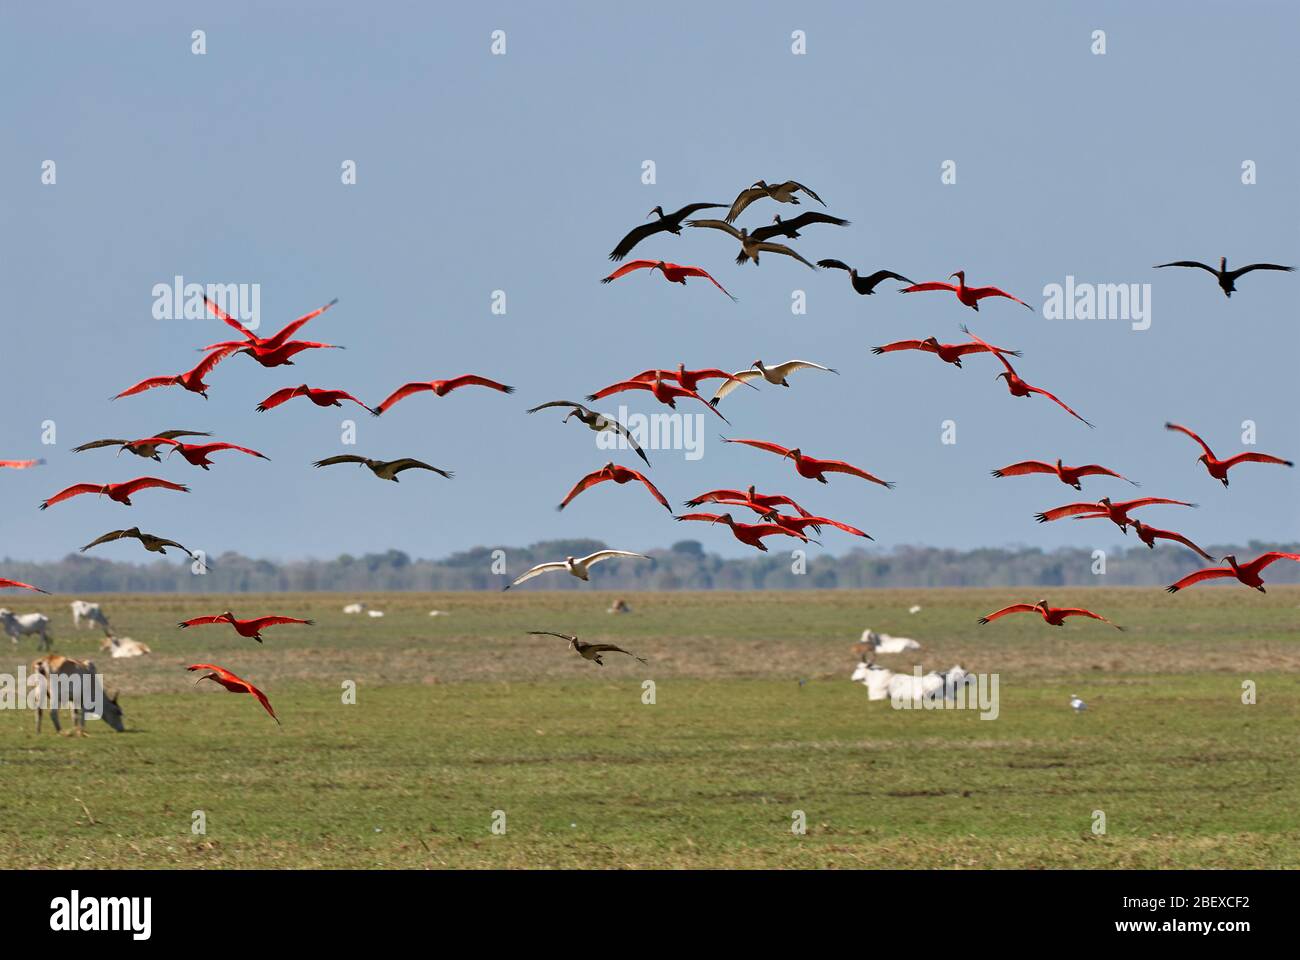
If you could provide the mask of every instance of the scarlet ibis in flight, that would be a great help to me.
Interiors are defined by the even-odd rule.
[[[568,642],[568,649],[573,650],[586,660],[593,661],[598,665],[603,666],[602,654],[609,652],[618,652],[632,657],[642,663],[646,664],[647,660],[613,644],[599,643],[591,643],[580,640],[575,636],[549,631],[528,631],[530,635],[541,636],[552,636]]]
[[[44,510],[52,505],[83,494],[92,494],[105,495],[115,501],[131,507],[130,497],[140,490],[152,488],[159,488],[182,492],[189,492],[189,487],[153,477],[141,477],[123,483],[105,484],[82,483],[71,486],[54,495],[41,503],[39,509]]]
[[[1180,432],[1190,437],[1200,445],[1204,452],[1197,460],[1204,465],[1211,476],[1221,481],[1226,488],[1229,484],[1228,471],[1238,464],[1250,462],[1282,465],[1293,468],[1294,462],[1267,454],[1252,452],[1244,452],[1223,460],[1218,459],[1206,443],[1195,432],[1184,426],[1168,422],[1164,425],[1167,430]]]
[[[441,398],[460,388],[472,386],[484,387],[507,394],[512,394],[516,388],[478,375],[466,374],[451,379],[420,382],[409,382],[400,387],[377,406],[375,413],[382,414],[404,398],[422,392],[431,392]]]
[[[568,422],[570,418],[575,417],[595,432],[613,432],[621,436],[624,440],[649,467],[650,463],[643,450],[628,430],[614,418],[598,413],[579,403],[561,400],[544,403],[529,409],[525,412],[532,414],[544,409],[556,407],[570,408],[570,412],[563,418],[562,422]]]
[[[676,410],[676,400],[682,397],[693,398],[704,404],[724,421],[729,423],[723,415],[712,406],[696,391],[672,384],[657,376],[650,381],[640,380],[626,380],[615,383],[587,396],[588,401],[595,401],[616,393],[631,390],[644,390],[649,392],[660,402]]]
[[[1145,506],[1159,504],[1180,505],[1195,508],[1198,504],[1172,499],[1156,497],[1147,497],[1124,501],[1113,501],[1107,496],[1094,503],[1074,503],[1051,509],[1035,515],[1038,522],[1048,522],[1072,516],[1092,518],[1109,518],[1125,532],[1133,520],[1127,515],[1131,510]]]
[[[230,443],[218,442],[195,444],[186,443],[172,439],[153,437],[136,442],[137,444],[166,443],[172,445],[168,455],[178,452],[192,465],[208,470],[212,462],[209,458],[210,454],[225,450],[232,450],[263,459],[271,459],[252,449]]]
[[[656,379],[675,380],[679,385],[688,390],[698,390],[699,384],[712,379],[722,379],[730,381],[740,381],[739,377],[717,368],[709,368],[694,370],[687,370],[683,363],[679,363],[676,370],[662,369],[653,369],[644,371],[630,378],[631,380],[652,381]]]
[[[1207,560],[1215,559],[1204,550],[1184,536],[1175,532],[1152,527],[1135,518],[1131,521],[1135,532],[1143,543],[1154,550],[1156,539],[1164,539],[1183,544]]]
[[[716,229],[727,233],[740,242],[741,248],[734,261],[739,265],[749,260],[758,266],[761,252],[769,252],[790,257],[815,270],[814,266],[789,246],[755,238],[744,228],[737,228],[725,221],[713,219],[687,221],[687,225],[696,228]]]
[[[1087,476],[1108,476],[1124,480],[1135,486],[1141,485],[1110,469],[1098,464],[1091,464],[1069,467],[1065,466],[1059,457],[1054,464],[1043,461],[1031,460],[1014,463],[992,471],[992,476],[998,478],[1036,474],[1050,474],[1056,476],[1062,482],[1078,490],[1082,490],[1081,479]]]
[[[313,466],[318,468],[343,463],[356,463],[369,469],[378,478],[399,483],[398,473],[410,469],[421,469],[434,472],[448,479],[452,479],[455,473],[434,467],[424,462],[411,458],[405,458],[389,461],[381,461],[354,455],[339,455],[314,462]]]
[[[138,394],[151,389],[178,385],[207,399],[208,384],[204,380],[220,362],[232,352],[228,347],[209,352],[200,363],[193,368],[181,374],[148,378],[124,390],[112,398],[113,400]]]
[[[778,494],[758,494],[754,485],[750,485],[747,490],[723,489],[708,491],[684,503],[688,507],[697,507],[706,502],[731,502],[751,504],[769,514],[775,514],[777,506],[789,506],[803,517],[813,516],[789,496]]]
[[[781,203],[799,205],[798,192],[803,192],[824,206],[826,205],[815,192],[798,182],[791,180],[775,184],[769,184],[763,180],[759,180],[737,195],[725,218],[726,222],[731,223],[749,205],[759,199],[766,197]]]
[[[290,624],[313,625],[315,620],[273,615],[247,619],[236,619],[230,610],[219,615],[199,617],[177,623],[178,627],[183,629],[195,626],[229,623],[240,636],[254,639],[260,643],[264,642],[260,631],[273,626]]]
[[[761,377],[771,384],[789,387],[787,376],[799,370],[812,369],[839,375],[837,370],[810,361],[792,360],[769,367],[760,359],[753,362],[750,369],[739,371],[731,375],[730,379],[721,384],[709,402],[716,407],[720,401],[738,387],[741,383]]]
[[[600,562],[616,558],[628,558],[651,559],[644,555],[628,551],[605,549],[580,558],[569,556],[560,561],[549,562],[535,565],[502,589],[506,590],[541,575],[552,572],[565,572],[584,581],[590,581],[589,571],[591,567]]]
[[[254,685],[222,667],[210,664],[194,664],[186,667],[188,671],[206,670],[210,672],[200,677],[195,684],[205,679],[215,681],[231,693],[248,693],[255,697],[274,720],[280,723],[266,695]]]
[[[814,516],[809,517],[784,515],[779,513],[771,513],[767,516],[773,523],[801,533],[807,528],[811,527],[819,532],[822,525],[831,526],[849,534],[867,539],[874,540],[869,534],[857,528],[839,521],[824,517]]]
[[[859,295],[872,295],[876,286],[886,279],[893,279],[911,285],[915,282],[898,273],[885,269],[879,270],[866,276],[861,276],[856,268],[851,267],[842,261],[835,259],[825,259],[817,261],[817,266],[826,269],[837,269],[849,272],[851,285]]]
[[[1005,368],[1005,372],[998,375],[996,379],[1005,378],[1010,394],[1017,397],[1026,397],[1035,393],[1039,394],[1051,400],[1067,412],[1091,428],[1093,424],[1081,416],[1052,393],[1041,388],[1030,384],[1023,380],[1001,352],[993,348],[963,325],[962,330],[970,336],[975,342],[983,345],[998,358]]]
[[[354,402],[373,414],[378,416],[378,411],[368,406],[358,399],[345,391],[311,387],[303,384],[296,387],[284,388],[275,392],[260,403],[255,409],[259,412],[264,412],[280,405],[295,397],[303,396],[311,400],[315,405],[323,407],[341,407],[343,400]]]
[[[72,452],[79,452],[111,446],[119,447],[119,455],[124,450],[137,456],[162,462],[157,448],[163,444],[155,441],[163,441],[190,436],[212,436],[208,432],[181,430],[167,430],[150,434],[148,440],[100,439],[72,448]]]
[[[640,269],[659,270],[669,282],[685,285],[687,277],[702,277],[707,279],[734,302],[738,299],[732,295],[707,272],[702,267],[671,263],[660,260],[634,260],[620,267],[600,281],[605,284]]]
[[[1225,296],[1230,298],[1235,289],[1235,281],[1244,274],[1256,270],[1267,270],[1293,272],[1296,267],[1267,263],[1255,263],[1231,271],[1227,269],[1226,258],[1221,256],[1218,269],[1197,261],[1177,261],[1156,265],[1155,268],[1174,267],[1185,267],[1202,269],[1214,275]]]
[[[308,349],[346,349],[340,346],[326,343],[300,340],[290,340],[278,346],[272,347],[253,346],[244,341],[229,341],[210,345],[201,349],[212,349],[231,348],[234,353],[249,355],[261,365],[268,368],[286,365],[294,365],[293,357]]]
[[[706,521],[712,523],[723,522],[729,527],[737,540],[764,552],[768,549],[762,541],[764,537],[779,535],[793,537],[805,542],[814,542],[799,530],[774,523],[747,524],[736,522],[730,513],[717,514],[713,513],[689,513],[675,516],[677,521]]]
[[[829,483],[823,473],[841,473],[855,476],[892,489],[896,484],[878,478],[862,469],[842,461],[820,459],[804,455],[799,448],[787,448],[771,442],[751,439],[730,439],[723,437],[723,442],[744,444],[793,459],[798,474],[807,478],[817,480],[822,483]]]
[[[671,508],[667,500],[651,481],[639,472],[610,461],[601,468],[581,478],[567,494],[556,510],[562,510],[582,492],[602,482],[611,481],[621,485],[633,481],[641,483],[658,502],[671,513]]]
[[[12,588],[19,589],[24,589],[49,595],[49,591],[23,582],[4,578],[0,578],[0,589],[8,589]]]
[[[188,555],[193,559],[197,559],[195,554],[179,542],[147,533],[142,532],[137,526],[127,529],[109,531],[81,548],[79,552],[85,552],[98,545],[125,539],[136,539],[142,545],[145,550],[166,555],[166,547],[175,547]]]
[[[995,297],[1007,298],[1032,310],[1033,308],[1018,298],[996,287],[991,286],[977,287],[966,287],[964,271],[957,271],[949,276],[958,278],[957,285],[938,281],[913,284],[898,292],[909,293],[929,291],[949,291],[954,292],[958,300],[965,305],[979,311],[979,301],[984,298]]]
[[[246,345],[268,351],[274,351],[286,343],[305,324],[323,313],[338,302],[337,297],[324,306],[308,313],[288,324],[270,338],[262,338],[258,336],[224,311],[210,299],[205,296],[205,302],[210,312],[237,331],[246,338]]]
[[[638,244],[649,237],[661,232],[666,232],[676,235],[681,235],[683,219],[701,210],[725,207],[727,204],[703,203],[692,203],[670,214],[666,214],[661,206],[654,207],[647,216],[658,215],[658,220],[641,225],[632,229],[622,238],[608,256],[611,261],[620,261]]]
[[[1277,560],[1285,559],[1300,562],[1300,554],[1280,552],[1268,552],[1245,564],[1240,564],[1234,555],[1225,556],[1223,560],[1227,563],[1227,567],[1206,568],[1187,575],[1165,589],[1169,592],[1173,593],[1200,582],[1211,579],[1233,577],[1246,586],[1252,587],[1262,593],[1266,592],[1260,574],[1264,569]]]
[[[1020,613],[1039,613],[1047,624],[1061,627],[1066,617],[1079,616],[1098,620],[1111,625],[1120,630],[1125,629],[1102,616],[1083,608],[1062,608],[1050,607],[1046,600],[1040,600],[1036,604],[1020,603],[1011,605],[980,618],[977,622],[985,625],[1004,616]]]
[[[934,354],[945,362],[961,367],[961,357],[973,354],[987,352],[1021,357],[1020,351],[998,348],[975,342],[955,344],[942,344],[933,336],[923,340],[903,340],[872,348],[872,353],[876,355],[892,352],[915,350]]]
[[[43,465],[47,462],[43,459],[29,459],[27,460],[0,460],[0,469],[14,469],[18,470],[27,469]]]
[[[774,215],[771,225],[759,227],[749,232],[751,238],[762,241],[779,236],[795,239],[801,238],[800,230],[812,225],[822,223],[837,226],[849,226],[851,221],[814,211],[809,211],[789,220],[785,220],[778,214]]]

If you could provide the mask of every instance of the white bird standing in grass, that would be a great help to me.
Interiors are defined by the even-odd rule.
[[[564,571],[584,581],[589,581],[589,570],[592,565],[607,559],[621,557],[647,559],[651,558],[641,554],[627,551],[606,549],[581,558],[567,557],[561,561],[549,562],[534,566],[502,589],[507,590],[544,573]]]
[[[1076,695],[1072,695],[1070,702],[1070,707],[1077,712],[1081,712],[1087,709],[1087,703]]]
[[[733,374],[731,379],[725,381],[720,385],[710,403],[715,406],[726,396],[743,383],[761,377],[774,385],[789,387],[787,376],[794,372],[803,369],[814,369],[838,374],[837,370],[808,361],[792,360],[768,367],[761,359],[753,362],[750,369],[739,371]]]

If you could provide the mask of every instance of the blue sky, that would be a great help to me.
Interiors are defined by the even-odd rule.
[[[798,374],[790,390],[743,391],[723,404],[735,436],[763,438],[855,463],[899,484],[892,492],[844,476],[818,486],[766,453],[721,444],[711,423],[703,460],[652,452],[654,480],[674,504],[705,489],[754,483],[870,531],[881,545],[1115,544],[1119,531],[1096,522],[1033,524],[1032,513],[1076,498],[1051,478],[990,479],[990,469],[1030,457],[1104,463],[1145,483],[1142,493],[1200,501],[1198,512],[1153,507],[1148,518],[1204,542],[1300,539],[1294,470],[1246,465],[1225,491],[1194,462],[1198,449],[1161,427],[1170,418],[1197,428],[1222,456],[1239,451],[1242,420],[1258,423],[1258,450],[1300,457],[1294,395],[1300,275],[1251,274],[1229,302],[1202,272],[1150,269],[1168,259],[1297,262],[1300,138],[1294,120],[1300,9],[1293,4],[682,4],[254,4],[34,4],[0,11],[0,58],[8,82],[0,163],[0,282],[5,292],[0,458],[46,456],[44,469],[0,475],[2,556],[56,558],[109,529],[134,524],[208,550],[287,558],[399,548],[426,557],[474,546],[586,535],[637,550],[691,536],[730,556],[748,551],[722,530],[673,523],[643,491],[604,484],[559,514],[552,509],[576,479],[609,459],[586,429],[523,410],[548,399],[573,399],[650,366],[724,366],[803,358],[837,367],[843,375]],[[1008,302],[987,302],[978,315],[941,294],[855,296],[843,276],[772,256],[758,268],[734,266],[735,242],[711,230],[654,238],[633,254],[705,266],[741,300],[734,305],[703,281],[682,288],[641,273],[602,287],[609,248],[653,206],[729,200],[757,178],[806,182],[850,228],[814,227],[792,244],[811,260],[831,257],[928,281],[961,269],[1037,305],[1050,282],[1152,283],[1152,328],[1136,332],[1123,320],[1047,320]],[[303,334],[345,346],[272,371],[236,356],[214,372],[210,402],[175,388],[109,403],[107,397],[147,376],[182,371],[227,330],[214,320],[153,320],[151,288],[179,274],[192,281],[260,283],[263,325],[271,330],[336,296],[341,302]],[[305,381],[378,401],[400,383],[471,372],[517,385],[513,398],[480,390],[408,399],[378,422],[362,415],[356,448],[339,447],[341,413],[297,401],[264,415],[251,408],[273,390]],[[908,337],[960,340],[961,321],[990,341],[1024,351],[1020,374],[1059,395],[1098,426],[1091,432],[1043,399],[1011,399],[987,356],[958,370],[919,353],[872,357],[871,346]],[[68,448],[96,437],[145,435],[163,427],[193,427],[266,452],[272,463],[227,454],[211,472]],[[192,494],[144,493],[131,509],[85,497],[38,513],[38,501],[72,482],[125,480],[141,472],[192,483]],[[382,458],[416,456],[458,474],[386,484],[351,468],[313,471],[312,460],[351,451]],[[751,226],[804,210],[763,201],[741,218]],[[1117,481],[1093,481],[1089,498],[1131,492]],[[190,53],[192,30],[206,30],[207,55]],[[40,184],[42,161],[57,162],[57,185]],[[807,315],[791,315],[794,289],[807,291]],[[339,183],[344,160],[357,162],[357,185]],[[957,421],[957,444],[939,442],[945,419]],[[506,55],[489,53],[495,29],[506,31]],[[1258,183],[1241,184],[1242,161],[1256,162]],[[940,183],[943,161],[956,161],[957,184]],[[845,550],[857,541],[827,533],[827,550]],[[791,54],[793,30],[806,32],[807,54]],[[496,289],[507,292],[507,314],[489,311]],[[57,445],[40,444],[46,420],[57,424]],[[642,161],[656,162],[656,184],[641,183]],[[1090,52],[1096,29],[1106,31],[1106,55]]]

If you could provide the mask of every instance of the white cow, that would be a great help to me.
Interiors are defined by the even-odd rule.
[[[447,615],[445,611],[435,609],[429,612],[428,616],[433,617],[443,616]]]
[[[867,629],[863,633],[858,646],[866,649],[870,652],[879,653],[897,653],[921,649],[921,645],[914,639],[894,637],[888,634],[880,633]]]
[[[853,681],[863,683],[867,688],[870,701],[888,699],[890,682],[894,675],[892,671],[877,665],[872,661],[861,661],[852,676]]]
[[[381,618],[385,616],[385,614],[383,611],[375,610],[368,610],[367,615],[371,618]]]
[[[52,645],[48,632],[49,626],[49,618],[40,612],[20,615],[16,615],[8,609],[0,608],[0,624],[16,646],[21,637],[35,634],[39,635],[41,643],[41,649],[50,650]]]
[[[83,618],[90,623],[97,623],[107,631],[109,626],[107,619],[103,613],[100,604],[79,600],[75,600],[70,603],[75,628],[80,630]]]
[[[361,602],[354,602],[343,607],[343,612],[346,614],[359,614],[368,608],[368,604]]]
[[[109,635],[101,642],[100,649],[111,653],[112,658],[129,658],[136,657],[151,653],[151,648],[147,645],[129,638],[120,638]]]
[[[941,697],[948,700],[955,699],[957,687],[972,683],[975,678],[960,666],[955,666],[945,673],[931,671],[918,678],[914,673],[896,673],[869,661],[863,661],[857,667],[852,677],[853,681],[863,683],[868,689],[869,700],[883,700],[916,702]]]

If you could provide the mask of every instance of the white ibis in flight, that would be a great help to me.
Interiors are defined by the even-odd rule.
[[[1264,270],[1294,272],[1295,267],[1268,263],[1255,263],[1233,270],[1227,270],[1226,257],[1221,257],[1218,269],[1197,261],[1177,261],[1156,265],[1155,268],[1176,267],[1198,268],[1206,271],[1215,276],[1218,284],[1226,297],[1230,297],[1236,290],[1235,281],[1244,274],[1256,270]]]
[[[621,261],[638,243],[662,231],[680,236],[684,219],[700,210],[726,207],[726,204],[710,203],[692,203],[672,213],[665,213],[661,205],[654,207],[647,216],[658,215],[658,220],[635,227],[624,236],[607,257],[612,261]]]
[[[590,581],[589,569],[596,564],[613,558],[628,558],[651,559],[643,554],[620,550],[604,549],[580,558],[569,556],[563,560],[538,564],[526,571],[502,589],[507,590],[543,574],[554,572],[566,572],[582,581]]]
[[[730,379],[721,384],[709,402],[716,407],[720,401],[743,383],[760,377],[772,384],[789,388],[787,377],[798,370],[811,369],[838,374],[837,370],[810,361],[792,360],[768,366],[760,359],[753,362],[750,369],[739,371],[731,375]]]
[[[1244,452],[1223,460],[1216,457],[1211,449],[1197,434],[1185,426],[1167,422],[1165,428],[1171,431],[1180,432],[1190,437],[1203,449],[1204,453],[1196,461],[1204,464],[1210,475],[1221,482],[1226,488],[1229,484],[1228,471],[1236,465],[1249,462],[1271,464],[1293,467],[1294,462],[1268,454],[1253,452]]]
[[[562,421],[567,423],[572,417],[577,417],[579,421],[595,432],[612,432],[618,434],[649,467],[648,457],[632,435],[617,419],[599,413],[579,403],[569,401],[559,400],[541,404],[526,411],[529,415],[548,408],[569,408],[569,412],[565,416]]]
[[[744,228],[737,228],[725,221],[713,219],[687,221],[687,225],[696,228],[715,229],[727,233],[740,242],[741,248],[735,259],[739,265],[751,260],[757,267],[761,252],[769,252],[790,257],[806,265],[811,269],[815,269],[812,263],[804,258],[789,246],[767,240],[760,240],[752,235]]]
[[[748,188],[740,192],[732,204],[725,218],[728,223],[732,223],[747,206],[762,198],[770,198],[778,202],[799,205],[798,192],[803,192],[824,206],[826,205],[815,192],[798,182],[791,180],[775,184],[769,184],[763,180],[758,180]]]

